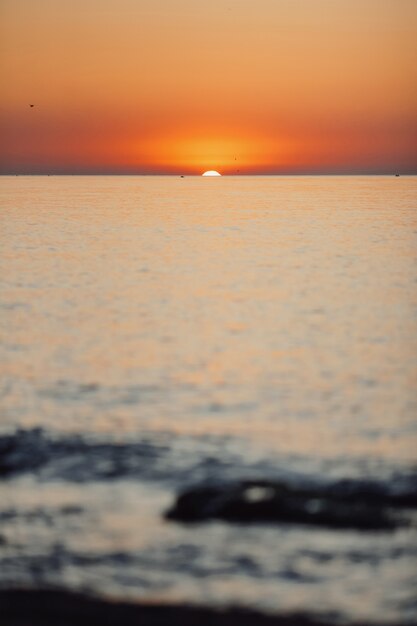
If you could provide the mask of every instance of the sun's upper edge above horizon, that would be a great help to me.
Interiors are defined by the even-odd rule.
[[[214,170],[208,170],[201,175],[205,177],[217,176],[221,176],[222,175],[218,172]]]

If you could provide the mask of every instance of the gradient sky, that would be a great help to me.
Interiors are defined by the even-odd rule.
[[[226,173],[417,173],[417,0],[206,0],[0,0],[1,38],[0,173],[199,173],[210,168]]]

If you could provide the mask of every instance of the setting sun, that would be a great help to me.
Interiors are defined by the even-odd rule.
[[[214,170],[210,170],[203,173],[202,176],[207,177],[217,177],[222,175],[218,172]]]

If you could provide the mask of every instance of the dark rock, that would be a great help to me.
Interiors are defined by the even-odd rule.
[[[359,482],[347,481],[324,487],[314,487],[304,488],[271,481],[244,481],[238,483],[215,486],[201,486],[189,489],[179,495],[173,507],[166,514],[167,519],[183,522],[200,522],[214,519],[239,523],[286,523],[305,524],[343,529],[374,530],[389,530],[406,522],[400,517],[394,517],[391,508],[396,499],[384,493],[372,485],[363,485]]]
[[[236,607],[222,609],[176,604],[129,603],[102,599],[56,589],[34,590],[13,589],[0,591],[0,612],[2,626],[114,626],[119,623],[125,626],[166,626],[170,624],[185,626],[329,626],[335,622],[328,619],[323,620],[313,615],[299,614],[267,615],[248,609]],[[370,626],[369,624],[355,622],[355,626]],[[386,622],[384,626],[393,626]],[[379,626],[373,622],[372,626]]]

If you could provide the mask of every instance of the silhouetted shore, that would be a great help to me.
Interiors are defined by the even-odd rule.
[[[17,590],[0,591],[0,613],[2,626],[107,626],[119,624],[126,626],[165,626],[170,624],[185,626],[330,626],[332,621],[322,621],[300,614],[274,616],[261,614],[251,610],[232,608],[224,610],[173,604],[140,604],[124,602],[112,602],[75,593],[56,590]],[[354,626],[378,626],[374,623],[355,622]]]

